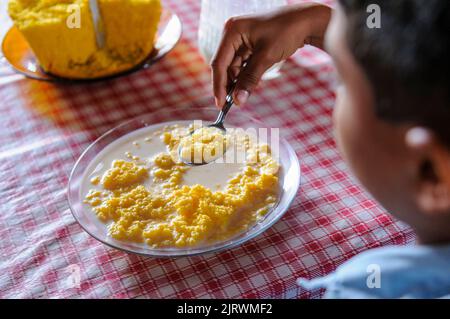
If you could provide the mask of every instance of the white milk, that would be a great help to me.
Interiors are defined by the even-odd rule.
[[[168,148],[161,139],[159,134],[166,126],[171,125],[178,124],[182,127],[187,127],[193,121],[180,121],[178,122],[168,122],[150,126],[137,130],[122,137],[110,144],[97,155],[87,168],[84,175],[81,190],[81,198],[85,198],[86,194],[92,189],[102,190],[101,185],[95,186],[90,182],[92,178],[97,176],[101,177],[112,165],[113,161],[118,159],[131,161],[126,154],[128,152],[135,156],[139,157],[141,161],[145,162],[145,166],[150,168],[152,165],[152,159],[158,154],[164,152],[168,153]],[[246,163],[221,163],[219,161],[200,166],[191,166],[184,174],[182,185],[188,185],[201,184],[214,191],[224,188],[230,178],[240,172]],[[149,186],[153,183],[151,177],[144,182],[144,185]],[[152,138],[148,141],[145,139]]]

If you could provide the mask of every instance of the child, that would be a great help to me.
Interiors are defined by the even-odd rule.
[[[240,105],[245,102],[265,71],[273,64],[285,59],[307,43],[325,49],[332,57],[341,80],[334,112],[335,133],[339,147],[347,163],[368,191],[391,213],[411,226],[418,236],[419,245],[410,247],[387,247],[370,250],[349,260],[330,275],[309,281],[299,279],[299,284],[307,288],[326,288],[325,296],[331,298],[364,298],[368,297],[395,298],[450,298],[450,102],[449,98],[450,52],[448,37],[450,26],[450,3],[446,0],[399,0],[393,1],[359,0],[340,0],[335,10],[319,4],[290,6],[271,14],[233,18],[227,22],[220,46],[212,63],[214,91],[218,107],[223,105],[227,85],[232,77],[239,77],[234,100]],[[370,28],[367,23],[369,15],[367,8],[372,3],[379,4],[381,28]],[[243,60],[248,60],[247,66],[241,70]]]

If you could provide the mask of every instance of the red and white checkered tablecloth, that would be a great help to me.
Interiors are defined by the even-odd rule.
[[[411,230],[388,216],[351,177],[347,168],[337,152],[332,133],[331,115],[335,97],[332,88],[333,69],[329,58],[317,49],[306,48],[284,64],[281,77],[263,83],[243,111],[261,120],[271,127],[281,127],[285,136],[292,145],[301,161],[302,183],[296,199],[284,217],[266,232],[242,246],[218,253],[188,258],[168,259],[146,258],[112,249],[100,243],[84,232],[71,215],[66,197],[68,175],[83,150],[101,134],[125,120],[153,111],[178,105],[189,107],[211,103],[210,73],[196,48],[196,32],[200,6],[197,0],[168,0],[163,3],[179,15],[184,25],[183,38],[173,51],[150,69],[107,82],[81,85],[65,85],[35,81],[16,75],[4,66],[0,66],[0,252],[0,298],[230,298],[281,298],[320,297],[320,292],[311,294],[300,290],[295,283],[297,277],[315,277],[327,274],[349,258],[366,249],[391,244],[406,244],[415,241]],[[80,286],[70,284],[75,270],[80,273]],[[2,3],[0,17],[4,29],[5,11]]]

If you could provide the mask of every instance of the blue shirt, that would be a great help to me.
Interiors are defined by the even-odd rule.
[[[308,280],[301,278],[297,281],[300,286],[308,290],[320,288],[326,288],[324,298],[342,299],[347,298],[450,298],[450,245],[444,246],[396,246],[371,249],[352,258],[337,268],[336,271],[324,277]]]

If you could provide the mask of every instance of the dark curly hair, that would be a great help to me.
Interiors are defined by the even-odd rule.
[[[449,98],[450,54],[450,43],[449,39],[450,23],[450,1],[446,0],[338,0],[347,17],[348,25],[346,29],[348,45],[352,53],[367,75],[373,88],[376,99],[376,113],[380,118],[397,123],[408,123],[430,127],[446,146],[450,148],[450,102]],[[366,8],[371,4],[379,4],[381,15],[381,28],[369,28],[366,23],[369,14]]]

